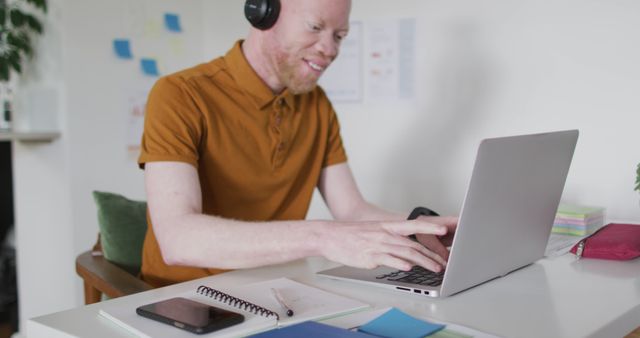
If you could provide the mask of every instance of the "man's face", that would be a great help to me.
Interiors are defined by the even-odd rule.
[[[348,34],[351,0],[282,0],[282,9],[277,24],[273,27],[272,44],[271,62],[280,83],[286,87],[295,94],[311,91],[315,86],[319,78],[333,60],[337,57],[341,41]]]

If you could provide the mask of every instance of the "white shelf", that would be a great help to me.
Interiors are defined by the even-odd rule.
[[[60,132],[46,132],[24,131],[0,131],[0,141],[10,141],[33,142],[50,142],[60,137]]]

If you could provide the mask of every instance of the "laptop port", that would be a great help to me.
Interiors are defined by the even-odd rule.
[[[417,289],[412,290],[415,292],[413,293],[420,293],[418,294],[422,293],[422,291]]]
[[[396,289],[405,291],[409,291],[410,293],[411,289],[402,287],[396,287]]]

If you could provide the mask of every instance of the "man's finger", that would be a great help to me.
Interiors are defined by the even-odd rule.
[[[384,253],[386,254],[379,254],[375,259],[376,265],[383,265],[391,268],[400,270],[405,271],[410,271],[414,264],[406,260],[402,259],[390,254]]]
[[[394,233],[405,236],[422,233],[422,234],[445,235],[447,232],[447,227],[443,225],[435,224],[423,221],[412,220],[410,221],[396,222],[387,224],[385,227],[386,228]]]
[[[435,253],[446,261],[448,261],[449,255],[449,251],[446,247],[440,240],[437,236],[431,235],[417,234],[416,237],[420,243],[430,250]]]
[[[456,228],[459,221],[459,217],[455,216],[423,216],[418,219],[431,223],[436,224],[440,224],[446,227],[449,231],[453,231]]]
[[[389,245],[385,250],[394,256],[406,261],[412,262],[415,265],[419,265],[429,270],[436,272],[440,272],[446,263],[442,258],[415,242],[412,242],[416,247],[397,245]]]

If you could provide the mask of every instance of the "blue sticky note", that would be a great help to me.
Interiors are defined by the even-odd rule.
[[[131,49],[130,47],[130,43],[128,39],[114,39],[113,42],[114,51],[119,58],[126,59],[131,59],[132,57]]]
[[[253,338],[325,338],[329,337],[336,338],[379,338],[364,333],[343,329],[312,321],[308,321],[289,326],[283,328],[279,328],[268,331],[250,337]]]
[[[359,331],[378,336],[388,338],[422,338],[444,328],[444,325],[430,323],[410,316],[395,308],[393,308],[382,315],[360,327]]]
[[[141,60],[141,67],[144,74],[152,76],[158,76],[159,74],[156,60],[154,59],[144,58],[142,59]]]
[[[181,32],[180,22],[178,14],[166,13],[164,17],[165,19],[165,25],[168,30],[174,32]]]

